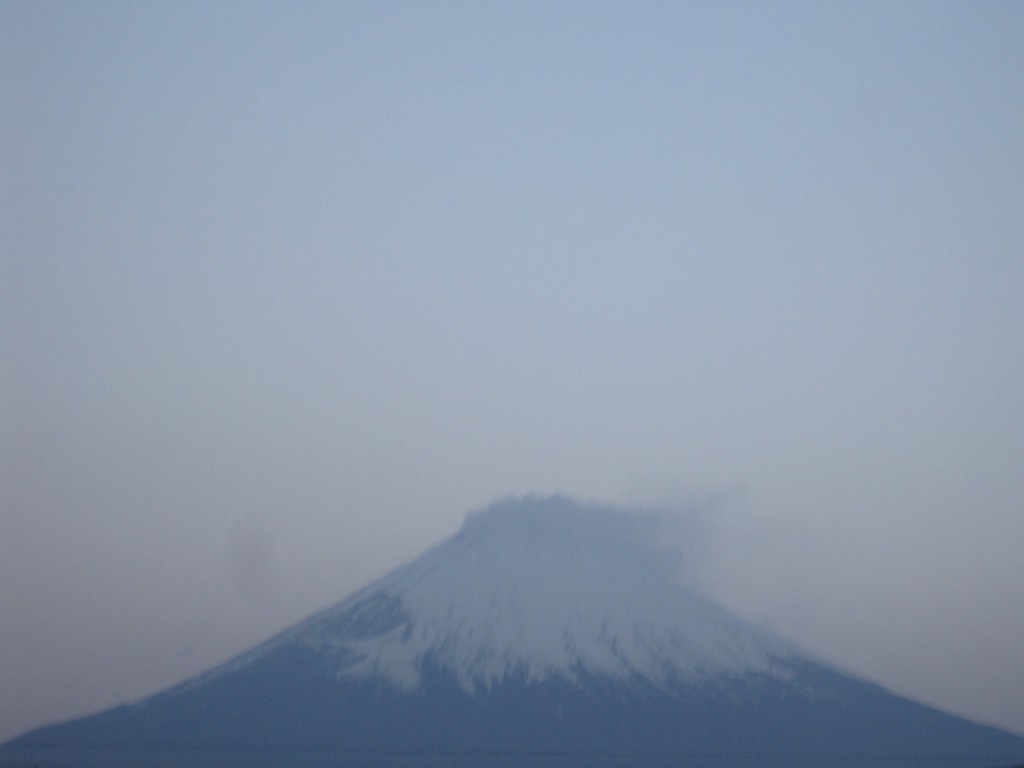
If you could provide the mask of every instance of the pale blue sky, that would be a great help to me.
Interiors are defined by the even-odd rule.
[[[1024,732],[1024,567],[1024,212],[1024,6],[1013,3],[6,3],[0,6],[0,305],[3,313],[0,516],[0,735],[137,697],[212,665],[360,586],[456,530],[464,513],[510,493],[559,492],[612,503],[673,504],[698,498],[715,510],[702,561],[706,588],[733,607],[847,667],[928,702]]]

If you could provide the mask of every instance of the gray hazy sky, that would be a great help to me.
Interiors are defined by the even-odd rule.
[[[0,737],[147,694],[219,662],[344,595],[455,531],[465,512],[506,494],[555,491],[618,504],[695,504],[708,511],[698,553],[704,587],[735,609],[854,671],[933,704],[1024,733],[1024,181],[1024,4],[1022,3],[513,3],[3,2],[0,19]]]

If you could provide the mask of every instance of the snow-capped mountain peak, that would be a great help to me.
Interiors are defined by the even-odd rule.
[[[467,693],[514,676],[533,681],[556,677],[575,682],[582,674],[624,679],[636,676],[656,684],[700,680],[720,673],[769,672],[775,661],[791,655],[789,644],[739,619],[681,586],[672,556],[658,547],[655,520],[598,507],[583,507],[563,498],[502,503],[469,517],[458,535],[298,628],[290,639],[330,657],[339,677],[354,678],[382,676],[401,689],[417,687],[426,660],[453,673]]]
[[[1024,738],[972,723],[894,695],[879,686],[835,670],[679,585],[677,564],[663,541],[662,519],[554,499],[507,501],[468,518],[460,533],[353,596],[220,667],[137,703],[25,734],[8,746],[11,765],[48,761],[53,748],[89,750],[88,760],[120,755],[122,765],[167,765],[164,751],[148,764],[138,762],[147,749],[187,748],[190,758],[205,749],[219,761],[231,749],[280,761],[295,753],[309,765],[372,764],[435,765],[440,755],[479,765],[533,764],[580,765],[598,755],[674,758],[680,763],[711,758],[819,762],[824,758],[949,761],[961,757],[976,765],[1020,764]]]

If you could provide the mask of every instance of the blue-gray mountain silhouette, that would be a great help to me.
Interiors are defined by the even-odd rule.
[[[594,755],[762,758],[969,759],[983,766],[1024,760],[1024,738],[916,703],[836,668],[680,585],[674,556],[659,545],[656,518],[554,498],[505,501],[469,517],[459,534],[345,600],[219,668],[142,701],[77,720],[32,731],[10,742],[18,747],[322,751],[338,755]]]

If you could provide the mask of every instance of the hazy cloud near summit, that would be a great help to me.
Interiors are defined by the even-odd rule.
[[[553,540],[562,537],[602,546],[602,542],[621,540],[644,557],[661,559],[665,572],[681,583],[703,592],[708,561],[714,556],[714,532],[723,502],[709,493],[691,494],[688,502],[681,491],[674,494],[672,503],[664,500],[655,505],[615,505],[557,495],[531,495],[499,499],[483,509],[467,514],[463,527],[471,528],[485,521],[491,526],[506,524],[511,535],[528,529],[533,517],[536,530],[544,530]]]

